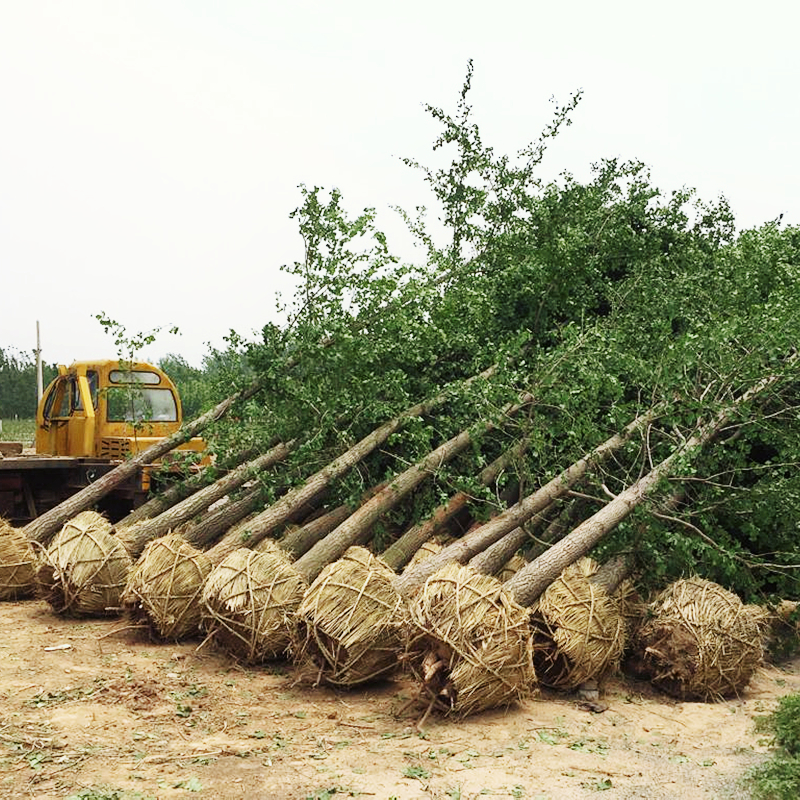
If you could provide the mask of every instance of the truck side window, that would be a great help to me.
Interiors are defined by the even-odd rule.
[[[60,393],[60,398],[55,398],[58,405],[54,415],[56,417],[70,417],[72,405],[71,401],[74,388],[74,381],[69,382],[65,379],[64,384],[56,389],[56,393]]]
[[[95,371],[87,371],[87,381],[92,399],[92,404],[95,409],[97,408],[98,387],[98,373]],[[71,389],[73,396],[73,409],[77,411],[84,410],[77,379],[71,378]]]
[[[98,406],[98,389],[99,381],[98,372],[90,369],[87,373],[87,379],[93,406],[96,410]]]
[[[58,381],[46,395],[43,410],[43,418],[47,424],[53,415],[56,397],[58,394],[61,383]]]
[[[72,396],[72,412],[83,410],[83,406],[79,389],[78,381],[74,378],[70,378],[70,393]]]

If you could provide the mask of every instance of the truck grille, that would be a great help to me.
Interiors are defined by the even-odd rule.
[[[128,457],[131,453],[130,439],[121,437],[107,437],[101,439],[99,456],[115,460],[120,460]]]

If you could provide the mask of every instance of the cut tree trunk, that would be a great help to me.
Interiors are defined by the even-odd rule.
[[[445,402],[451,395],[447,392],[442,392],[434,397],[410,407],[369,434],[356,444],[309,478],[301,485],[290,491],[279,500],[250,521],[247,530],[248,536],[245,541],[237,531],[229,531],[207,554],[214,564],[219,563],[240,547],[254,545],[281,527],[292,515],[296,506],[304,504],[324,491],[336,480],[344,475],[364,458],[380,446],[409,419],[425,415]],[[495,373],[497,367],[493,366],[468,380],[467,384],[480,379],[487,379]]]
[[[246,489],[240,496],[205,515],[202,519],[194,520],[181,526],[178,531],[191,545],[201,550],[210,546],[225,533],[240,524],[263,504],[261,486],[255,486]]]
[[[544,541],[549,535],[554,535],[559,529],[556,523],[560,518],[557,500],[550,505],[523,526],[518,527],[490,546],[470,559],[469,564],[477,572],[487,575],[495,575],[500,572],[507,563],[524,544],[531,539],[532,534],[529,529],[532,525],[537,529],[546,527],[538,541]],[[555,520],[550,521],[553,516],[557,516]]]
[[[309,550],[319,541],[346,520],[352,512],[348,506],[341,505],[310,522],[286,534],[279,542],[280,547],[292,558],[297,558]]]
[[[253,460],[241,465],[224,475],[212,484],[201,489],[158,516],[117,532],[117,536],[123,543],[134,558],[139,556],[147,543],[175,529],[181,524],[191,519],[230,492],[235,490],[264,470],[285,459],[293,448],[295,441],[280,443]]]
[[[562,496],[594,467],[627,442],[633,434],[647,426],[657,416],[657,409],[652,409],[633,420],[621,433],[614,435],[559,474],[546,484],[511,507],[504,512],[445,548],[439,553],[419,563],[398,578],[397,589],[401,595],[408,597],[420,588],[428,578],[441,568],[452,563],[464,563],[522,525]]]
[[[450,498],[448,502],[438,507],[428,518],[409,529],[382,554],[381,558],[393,570],[398,571],[408,563],[416,552],[451,520],[457,514],[466,507],[471,498],[467,492],[458,492]],[[523,440],[490,463],[480,474],[479,479],[482,486],[490,486],[496,482],[502,472],[527,449],[527,442]]]
[[[675,465],[693,457],[718,433],[745,404],[778,381],[780,376],[774,375],[764,379],[747,391],[734,403],[718,412],[710,422],[698,425],[695,433],[648,473],[618,495],[605,506],[514,576],[505,586],[519,604],[530,607],[565,568],[586,554],[637,507],[646,500],[659,483],[668,477]]]
[[[208,479],[207,467],[196,474],[192,475],[185,480],[173,483],[143,503],[117,522],[114,527],[118,531],[141,520],[153,518],[161,514],[212,482]]]
[[[226,457],[222,466],[218,463],[204,468],[183,481],[172,483],[156,494],[116,523],[114,527],[118,531],[122,528],[144,519],[154,518],[199,490],[213,482],[212,474],[220,474],[225,473],[245,462],[257,457],[258,452],[251,448],[232,457]]]
[[[490,420],[473,429],[462,432],[437,448],[425,457],[391,480],[385,488],[364,504],[336,529],[313,547],[295,563],[296,569],[310,582],[329,564],[342,556],[350,546],[363,544],[372,534],[372,529],[376,521],[409,494],[441,466],[469,446],[477,432],[486,433],[498,426],[496,420]],[[501,417],[510,417],[534,401],[532,395],[525,393],[518,403],[508,405],[501,413]]]

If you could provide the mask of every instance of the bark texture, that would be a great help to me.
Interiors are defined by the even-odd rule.
[[[465,492],[458,492],[449,499],[447,503],[440,506],[425,520],[415,525],[406,532],[382,554],[381,558],[393,570],[398,571],[408,563],[421,546],[431,539],[448,522],[466,507],[471,497]],[[517,458],[523,453],[527,446],[527,441],[522,441],[496,459],[481,472],[479,480],[483,486],[490,486],[496,482],[502,472]]]
[[[393,479],[384,489],[364,504],[334,531],[317,544],[295,563],[295,568],[311,582],[326,566],[342,556],[349,547],[363,543],[372,535],[372,527],[378,519],[430,476],[439,467],[469,446],[475,436],[476,430],[467,430],[449,440]],[[505,417],[511,416],[533,401],[533,397],[526,393],[519,403],[507,406],[502,412]],[[496,428],[496,421],[488,421],[478,427],[481,434]]]
[[[536,491],[485,524],[445,548],[441,552],[422,561],[399,577],[396,586],[401,595],[409,596],[422,586],[425,580],[441,568],[451,563],[464,563],[521,525],[562,496],[593,467],[600,463],[628,440],[636,432],[642,429],[654,419],[657,413],[654,408],[632,421],[622,432],[611,437]]]
[[[201,489],[171,508],[154,518],[141,523],[134,528],[120,530],[117,534],[134,557],[138,556],[148,542],[173,530],[183,523],[191,519],[230,492],[235,490],[262,471],[285,459],[291,451],[294,442],[277,444],[267,452],[227,473],[213,483]]]
[[[249,537],[245,540],[235,531],[229,532],[207,553],[213,564],[218,564],[231,553],[242,546],[255,544],[277,530],[291,518],[297,506],[301,506],[326,491],[333,481],[344,475],[365,457],[381,445],[409,419],[426,414],[446,401],[449,393],[443,392],[434,397],[410,407],[365,437],[351,448],[306,480],[304,484],[295,488],[250,521],[248,528]],[[492,367],[468,380],[467,384],[480,378],[487,379],[496,371],[496,367]]]
[[[292,558],[296,558],[304,554],[319,541],[346,520],[351,514],[350,508],[345,505],[341,505],[312,521],[286,534],[279,542],[282,549]]]

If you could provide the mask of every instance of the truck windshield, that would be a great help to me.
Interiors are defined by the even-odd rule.
[[[112,387],[107,390],[107,419],[111,422],[177,422],[177,408],[174,396],[170,389],[164,388],[151,388],[138,385],[123,387]]]

